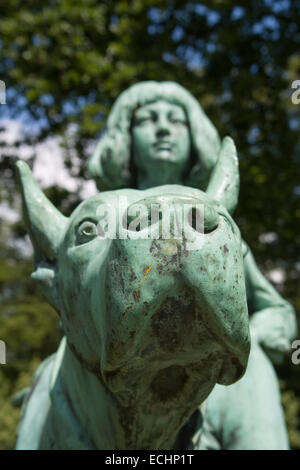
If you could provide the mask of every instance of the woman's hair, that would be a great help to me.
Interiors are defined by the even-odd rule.
[[[136,186],[135,180],[136,178],[132,156],[131,129],[134,112],[141,106],[160,100],[164,100],[182,107],[186,114],[190,131],[191,143],[190,168],[184,179],[183,184],[205,190],[209,180],[209,176],[217,160],[220,148],[220,141],[219,136],[213,124],[208,118],[197,101],[185,88],[174,82],[165,82],[145,81],[134,85],[122,92],[114,104],[108,117],[106,130],[99,140],[95,150],[88,163],[88,169],[91,175],[95,180],[100,190],[108,190]]]

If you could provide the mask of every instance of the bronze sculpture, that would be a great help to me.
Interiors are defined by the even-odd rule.
[[[170,203],[201,202],[204,206],[204,233],[200,234],[191,226],[186,233],[205,244],[192,251],[186,249],[186,239],[132,240],[103,241],[97,230],[97,206],[105,200],[115,206],[122,191],[107,191],[83,203],[68,220],[59,214],[36,186],[28,170],[20,163],[19,170],[27,225],[35,250],[36,270],[33,276],[62,317],[66,336],[58,352],[41,365],[37,372],[32,392],[25,401],[17,448],[214,448],[287,448],[288,444],[275,372],[260,345],[282,351],[287,350],[295,329],[294,310],[279,295],[258,270],[250,250],[243,241],[241,250],[238,232],[226,209],[232,214],[237,202],[239,179],[235,146],[229,137],[220,142],[217,131],[192,96],[178,84],[146,82],[134,86],[121,95],[111,111],[106,132],[102,137],[88,166],[101,191],[130,187],[141,189],[124,190],[132,203],[139,201],[146,205],[146,216],[153,201],[160,203],[162,197]],[[207,399],[203,426],[199,420],[198,406],[209,394],[215,383],[230,384],[240,378],[246,366],[248,347],[248,336],[245,299],[246,292],[251,305],[250,326],[252,345],[248,370],[243,378],[229,388],[218,384]],[[154,358],[149,379],[141,374]],[[95,400],[86,401],[89,395],[101,398],[98,408],[94,408]],[[149,310],[151,322],[142,317]],[[187,432],[186,422],[193,424]],[[277,432],[266,434],[275,427]],[[128,357],[128,365],[121,357]],[[108,311],[114,312],[111,320]]]
[[[30,393],[26,397],[18,433],[17,449],[164,449],[181,448],[180,430],[188,418],[193,415],[216,383],[231,384],[244,374],[249,351],[249,332],[240,233],[222,202],[237,200],[237,186],[228,187],[218,194],[219,203],[200,190],[175,185],[167,185],[143,191],[124,190],[101,193],[81,203],[69,219],[59,213],[38,187],[27,165],[19,161],[18,168],[25,218],[35,253],[35,270],[32,276],[61,317],[65,335],[58,351],[41,364],[36,373]],[[190,219],[183,238],[170,237],[116,238],[105,237],[97,228],[110,211],[98,211],[103,205],[118,206],[120,195],[129,198],[123,213],[142,201],[148,214],[153,203],[167,202],[181,205],[189,201],[189,211],[201,206],[208,217],[203,233],[198,233]],[[199,449],[199,442],[190,434],[187,444]],[[127,233],[131,230],[121,215],[122,230]],[[190,242],[201,241],[200,247],[186,248]],[[224,158],[230,160],[236,157],[230,151]],[[142,230],[148,235],[152,229],[151,225]],[[214,193],[214,180],[208,189]],[[158,227],[162,224],[158,218],[155,223]],[[196,419],[195,432],[200,430]]]

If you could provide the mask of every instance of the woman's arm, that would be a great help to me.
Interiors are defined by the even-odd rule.
[[[247,252],[244,258],[244,265],[248,304],[249,304],[250,324],[251,338],[259,342],[261,345],[270,350],[284,352],[290,350],[291,346],[291,342],[297,333],[297,327],[295,313],[293,308],[290,303],[284,300],[271,284],[263,275],[258,268],[251,251],[243,241],[243,250]]]

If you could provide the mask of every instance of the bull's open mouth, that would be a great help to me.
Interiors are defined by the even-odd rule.
[[[188,376],[184,367],[175,365],[161,370],[157,373],[153,379],[151,384],[150,389],[155,399],[161,401],[161,402],[171,400],[175,398],[183,391],[184,387],[188,380]]]
[[[164,367],[157,362],[154,366],[148,364],[147,375],[145,375],[145,367],[137,369],[127,364],[126,367],[115,371],[105,373],[105,381],[108,388],[114,395],[118,397],[118,402],[124,406],[130,407],[135,402],[142,404],[144,402],[146,407],[153,407],[161,411],[173,406],[185,408],[186,403],[195,408],[201,404],[206,398],[214,386],[218,381],[225,362],[223,355],[213,355],[207,358],[201,359],[197,362],[182,364],[175,364]]]
[[[231,345],[230,334],[226,343],[222,337],[220,328],[211,324],[209,310],[196,298],[196,294],[186,285],[174,296],[168,296],[147,305],[147,313],[141,316],[141,321],[138,328],[130,332],[130,323],[126,319],[131,315],[139,315],[132,310],[128,313],[122,324],[122,331],[118,330],[113,341],[107,351],[107,361],[102,362],[102,370],[107,387],[115,392],[123,390],[130,395],[137,388],[144,393],[150,391],[154,398],[160,402],[187,394],[192,381],[195,387],[198,380],[199,386],[204,383],[218,383],[226,385],[232,384],[243,375],[246,365],[243,361],[243,351],[239,354]],[[145,367],[147,371],[147,378],[144,377]],[[119,340],[126,335],[126,340]],[[144,383],[138,385],[139,380]]]
[[[225,385],[231,385],[243,375],[245,368],[238,358],[234,356],[215,340],[198,345],[196,350],[179,352],[177,349],[172,352],[161,351],[161,356],[151,348],[143,349],[144,357],[134,357],[118,368],[109,371],[105,371],[103,376],[107,387],[114,393],[119,393],[123,401],[129,402],[133,399],[141,399],[150,393],[154,402],[162,404],[180,401],[198,396],[202,400],[206,390],[218,383]],[[206,353],[202,354],[201,345],[206,349]],[[145,367],[148,371],[145,377]]]

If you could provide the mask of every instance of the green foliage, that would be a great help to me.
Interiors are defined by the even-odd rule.
[[[57,315],[41,296],[30,279],[30,274],[32,270],[32,262],[27,259],[22,259],[22,255],[15,250],[5,250],[6,256],[0,266],[0,294],[1,298],[0,313],[0,338],[6,342],[6,365],[0,365],[0,408],[1,412],[0,429],[0,449],[6,449],[13,448],[15,441],[15,434],[20,410],[14,407],[11,402],[12,396],[30,384],[33,373],[41,360],[53,352],[57,347],[60,334],[58,327]],[[9,229],[2,224],[0,235],[5,232],[4,228]],[[5,247],[2,241],[0,245],[0,251],[4,251]]]
[[[300,106],[291,103],[291,81],[300,78],[300,0],[252,0],[238,4],[231,0],[189,1],[133,0],[107,1],[49,0],[42,2],[35,0],[9,0],[0,4],[0,77],[7,85],[7,106],[0,106],[0,114],[21,117],[25,122],[38,123],[33,134],[24,139],[31,144],[51,135],[64,135],[66,151],[65,162],[71,174],[82,178],[86,176],[85,167],[90,142],[100,135],[110,106],[122,90],[137,81],[149,79],[178,81],[197,97],[223,136],[230,135],[235,139],[239,153],[242,185],[239,205],[236,216],[244,237],[254,251],[257,260],[265,273],[280,267],[287,277],[280,287],[282,295],[290,300],[296,308],[300,309],[299,263],[297,259],[299,243],[299,147]],[[59,335],[56,315],[39,295],[29,278],[30,264],[16,248],[14,240],[24,239],[25,229],[19,222],[13,225],[2,225],[0,250],[3,260],[0,269],[0,338],[6,340],[8,351],[8,364],[0,369],[0,407],[1,411],[0,448],[12,447],[18,412],[9,405],[8,397],[27,382],[34,365],[55,349]],[[291,364],[289,359],[278,371],[282,379],[283,397],[292,445],[300,449],[299,383],[300,367]],[[13,158],[2,152],[0,163],[1,172],[0,199],[19,209],[12,167]],[[49,188],[49,197],[66,213],[77,204],[79,196],[58,188]],[[273,231],[278,236],[268,243],[261,243],[260,235]],[[71,155],[70,148],[74,148],[81,159],[79,167]],[[65,133],[73,123],[72,141]]]

